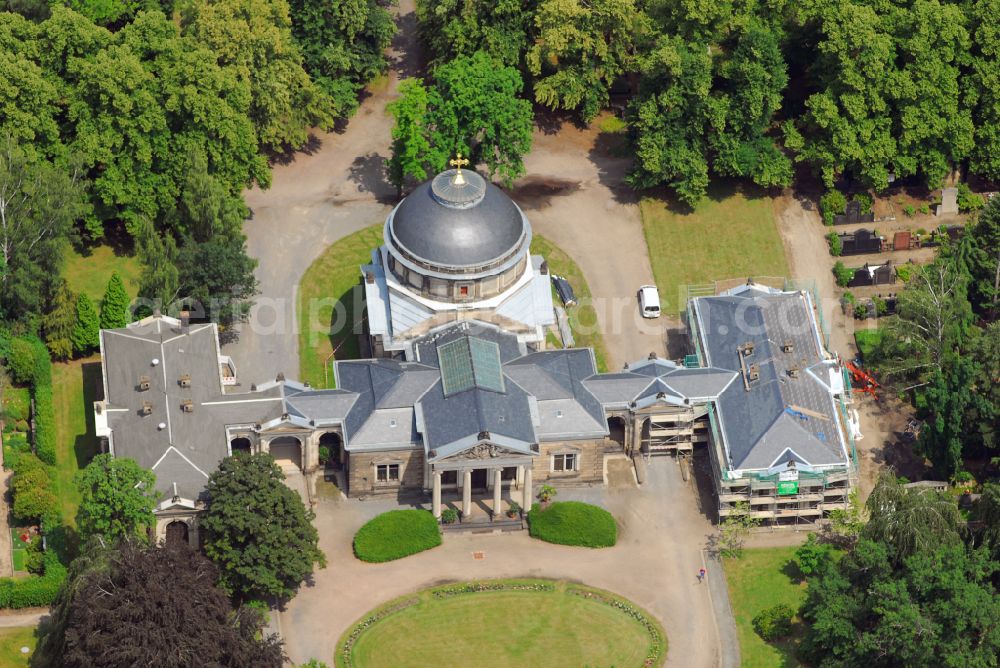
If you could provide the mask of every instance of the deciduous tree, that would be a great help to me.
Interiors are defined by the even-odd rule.
[[[155,487],[155,475],[137,464],[135,460],[100,453],[76,476],[75,483],[81,495],[81,500],[77,516],[77,527],[83,537],[99,536],[111,542],[127,538],[142,538],[145,531],[152,527],[155,520],[153,512],[158,496]]]
[[[633,0],[596,0],[585,2],[578,0],[542,0],[535,13],[535,40],[526,57],[527,68],[533,77],[535,101],[550,108],[577,111],[586,122],[592,119],[608,104],[610,87],[620,75],[635,69],[636,43],[644,39],[651,26],[645,14]]]
[[[242,599],[261,597],[291,597],[316,565],[325,566],[325,557],[318,547],[318,535],[311,523],[312,512],[306,510],[299,495],[285,484],[283,474],[269,454],[248,455],[240,453],[222,460],[218,470],[211,475],[206,488],[208,501],[199,525],[205,536],[204,546],[205,554],[219,566],[223,588]]]
[[[416,0],[416,11],[421,39],[427,47],[435,64],[445,63],[459,56],[482,50],[506,66],[520,67],[530,43],[537,0]]]
[[[395,28],[391,15],[383,5],[375,0],[337,0],[333,2],[322,2],[318,0],[289,0],[293,34],[302,51],[304,66],[316,84],[328,94],[333,103],[333,114],[344,117],[356,109],[358,92],[367,83],[386,70],[387,63],[384,51],[390,44]]]
[[[219,65],[233,69],[240,80],[247,82],[250,88],[250,115],[262,148],[274,151],[299,148],[307,141],[310,128],[330,129],[335,119],[334,104],[330,97],[315,85],[303,68],[302,57],[292,35],[287,0],[187,0],[179,4],[183,34],[208,47],[216,56]]]
[[[187,545],[149,546],[126,540],[117,548],[90,544],[75,562],[52,610],[31,665],[97,668],[140,665],[173,668],[211,666],[280,668],[284,658],[280,638],[264,633],[262,613],[251,608],[233,609],[226,594],[217,587],[218,570],[211,562]]]
[[[5,317],[29,322],[29,329],[35,329],[46,299],[52,292],[61,267],[62,248],[71,234],[74,222],[84,214],[83,186],[80,180],[40,158],[31,158],[16,140],[9,135],[0,140],[0,310]]]

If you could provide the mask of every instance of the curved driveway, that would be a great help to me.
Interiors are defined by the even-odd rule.
[[[560,491],[560,498],[597,502],[614,514],[619,526],[619,543],[612,548],[594,549],[550,545],[528,537],[527,532],[508,534],[445,534],[443,545],[423,553],[385,564],[367,564],[356,559],[352,552],[353,535],[365,521],[384,511],[400,507],[393,501],[361,501],[339,498],[321,498],[316,509],[320,543],[329,561],[280,613],[280,625],[290,659],[296,664],[315,658],[331,664],[338,637],[369,610],[391,599],[425,587],[458,580],[518,577],[541,577],[581,582],[619,593],[647,609],[662,622],[669,640],[667,666],[681,668],[706,668],[738,665],[734,625],[722,610],[721,642],[712,600],[727,601],[721,576],[701,585],[695,576],[703,564],[701,549],[714,529],[698,508],[694,478],[684,483],[673,459],[660,458],[650,465],[648,481],[639,489],[580,489]],[[469,665],[489,666],[488,657],[470,658]],[[474,559],[473,552],[483,551],[483,560]],[[461,633],[460,620],[456,620],[455,633]],[[720,655],[720,647],[728,648],[725,657]],[[497,619],[497,629],[503,628],[503,619]]]

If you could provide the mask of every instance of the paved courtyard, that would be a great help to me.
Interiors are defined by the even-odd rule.
[[[351,546],[354,533],[366,520],[400,505],[394,501],[360,501],[342,498],[336,493],[319,497],[316,522],[329,565],[314,576],[279,616],[290,659],[297,664],[314,657],[331,664],[338,637],[369,609],[405,593],[450,581],[523,576],[565,579],[604,588],[628,597],[654,614],[663,624],[669,639],[668,667],[738,666],[738,651],[731,615],[724,607],[728,605],[723,574],[709,563],[710,582],[700,585],[695,576],[704,563],[702,550],[713,527],[699,509],[694,479],[685,483],[674,460],[663,458],[651,463],[647,482],[639,489],[626,484],[620,489],[586,488],[560,491],[559,500],[581,500],[601,504],[615,516],[619,524],[619,542],[614,548],[595,550],[552,545],[529,538],[527,531],[510,534],[447,534],[441,547],[387,564],[366,564],[354,558]],[[476,657],[476,665],[489,665],[484,657]],[[476,550],[484,552],[483,560],[473,560]]]

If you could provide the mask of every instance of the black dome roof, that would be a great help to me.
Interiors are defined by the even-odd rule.
[[[518,246],[525,234],[525,227],[520,210],[504,192],[475,173],[467,170],[460,172],[464,182],[456,183],[455,170],[449,170],[420,185],[399,204],[393,216],[390,228],[395,243],[408,253],[432,264],[461,267],[483,265],[507,256]]]

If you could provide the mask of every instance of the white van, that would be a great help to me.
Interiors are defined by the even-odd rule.
[[[639,292],[639,302],[642,316],[646,318],[656,318],[660,316],[660,301],[657,287],[654,285],[645,285],[640,287]]]

